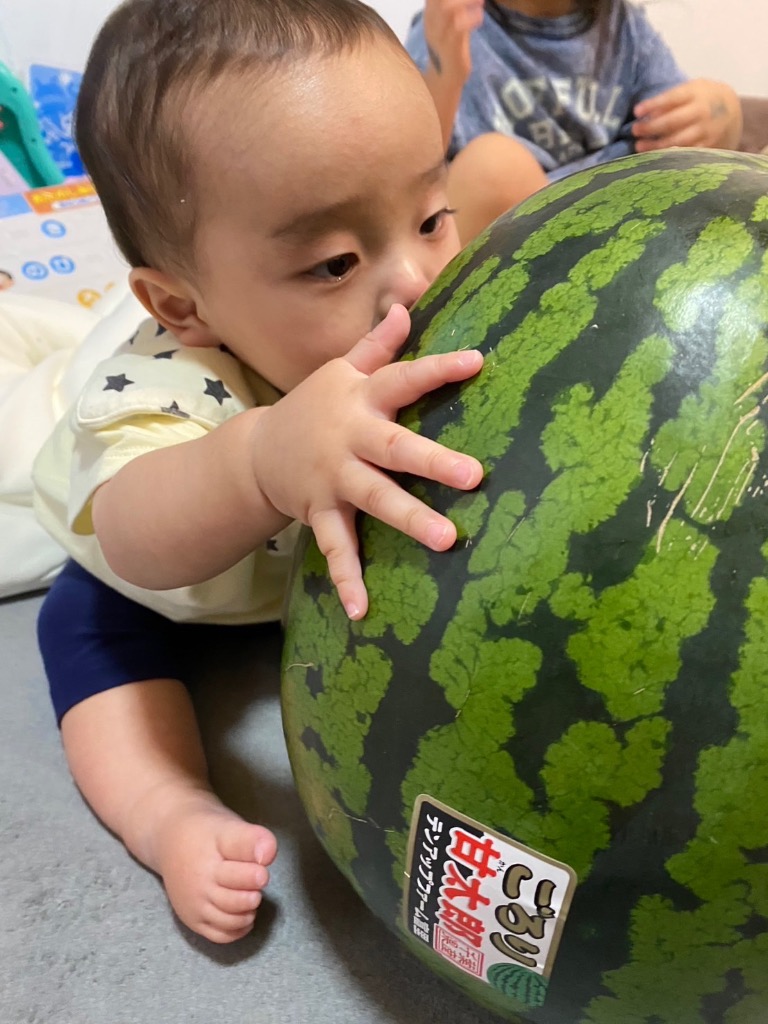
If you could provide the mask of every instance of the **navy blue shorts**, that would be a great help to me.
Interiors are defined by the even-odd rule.
[[[128,683],[164,678],[187,680],[200,632],[243,628],[189,623],[178,623],[123,596],[70,560],[55,581],[45,598],[38,619],[38,640],[49,683],[51,696],[58,723],[70,708],[91,696]]]

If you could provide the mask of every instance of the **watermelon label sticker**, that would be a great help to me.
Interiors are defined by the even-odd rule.
[[[456,967],[528,1005],[542,1005],[563,928],[578,878],[570,867],[503,836],[424,794],[416,800],[409,839],[404,907],[406,929]]]

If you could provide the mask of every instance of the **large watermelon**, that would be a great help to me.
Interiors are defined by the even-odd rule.
[[[509,1020],[551,1024],[764,1024],[768,1017],[768,458],[765,441],[768,383],[768,159],[724,152],[680,150],[627,158],[567,178],[526,201],[453,262],[417,306],[408,352],[415,355],[477,345],[487,356],[482,374],[467,384],[444,389],[402,415],[411,428],[478,457],[488,469],[482,487],[470,495],[409,478],[404,484],[454,518],[461,538],[450,553],[433,554],[374,520],[361,520],[361,541],[371,612],[359,624],[347,621],[309,536],[293,581],[287,623],[283,693],[285,730],[300,795],[320,840],[370,908],[435,969]]]

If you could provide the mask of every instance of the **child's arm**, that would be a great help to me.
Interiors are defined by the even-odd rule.
[[[444,148],[448,148],[453,132],[453,126],[464,86],[471,72],[470,35],[482,23],[484,0],[425,0],[423,28],[429,60],[423,76],[436,105],[442,128]]]
[[[637,119],[632,129],[638,153],[675,146],[735,149],[738,145],[742,130],[742,114],[740,102],[734,90],[726,84],[706,79],[697,79],[676,86],[641,102],[633,109]]]
[[[166,589],[202,582],[231,567],[294,518],[312,527],[344,606],[352,617],[364,616],[368,604],[358,557],[355,515],[360,508],[436,550],[448,549],[457,537],[453,524],[401,488],[388,474],[390,470],[429,478],[465,490],[479,485],[483,469],[476,459],[456,453],[393,422],[400,409],[446,383],[465,380],[479,371],[483,358],[478,352],[464,351],[392,363],[408,332],[409,318],[403,306],[394,306],[387,318],[344,357],[328,362],[273,406],[253,409],[232,418],[201,439],[177,444],[135,458],[97,491],[91,504],[94,528],[106,560],[117,576],[147,589]]]

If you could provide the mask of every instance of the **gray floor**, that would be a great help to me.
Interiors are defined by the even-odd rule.
[[[436,978],[401,948],[397,939],[372,917],[324,853],[307,824],[294,789],[283,744],[278,702],[277,662],[279,638],[274,630],[261,631],[247,650],[225,652],[223,667],[208,669],[199,689],[199,705],[215,781],[221,795],[242,813],[274,827],[282,848],[256,932],[233,946],[218,947],[194,936],[176,921],[167,906],[158,880],[126,854],[119,842],[97,823],[73,786],[64,763],[36,648],[34,627],[40,596],[0,602],[0,1024],[305,1024],[433,1024],[493,1024],[497,1019]]]

